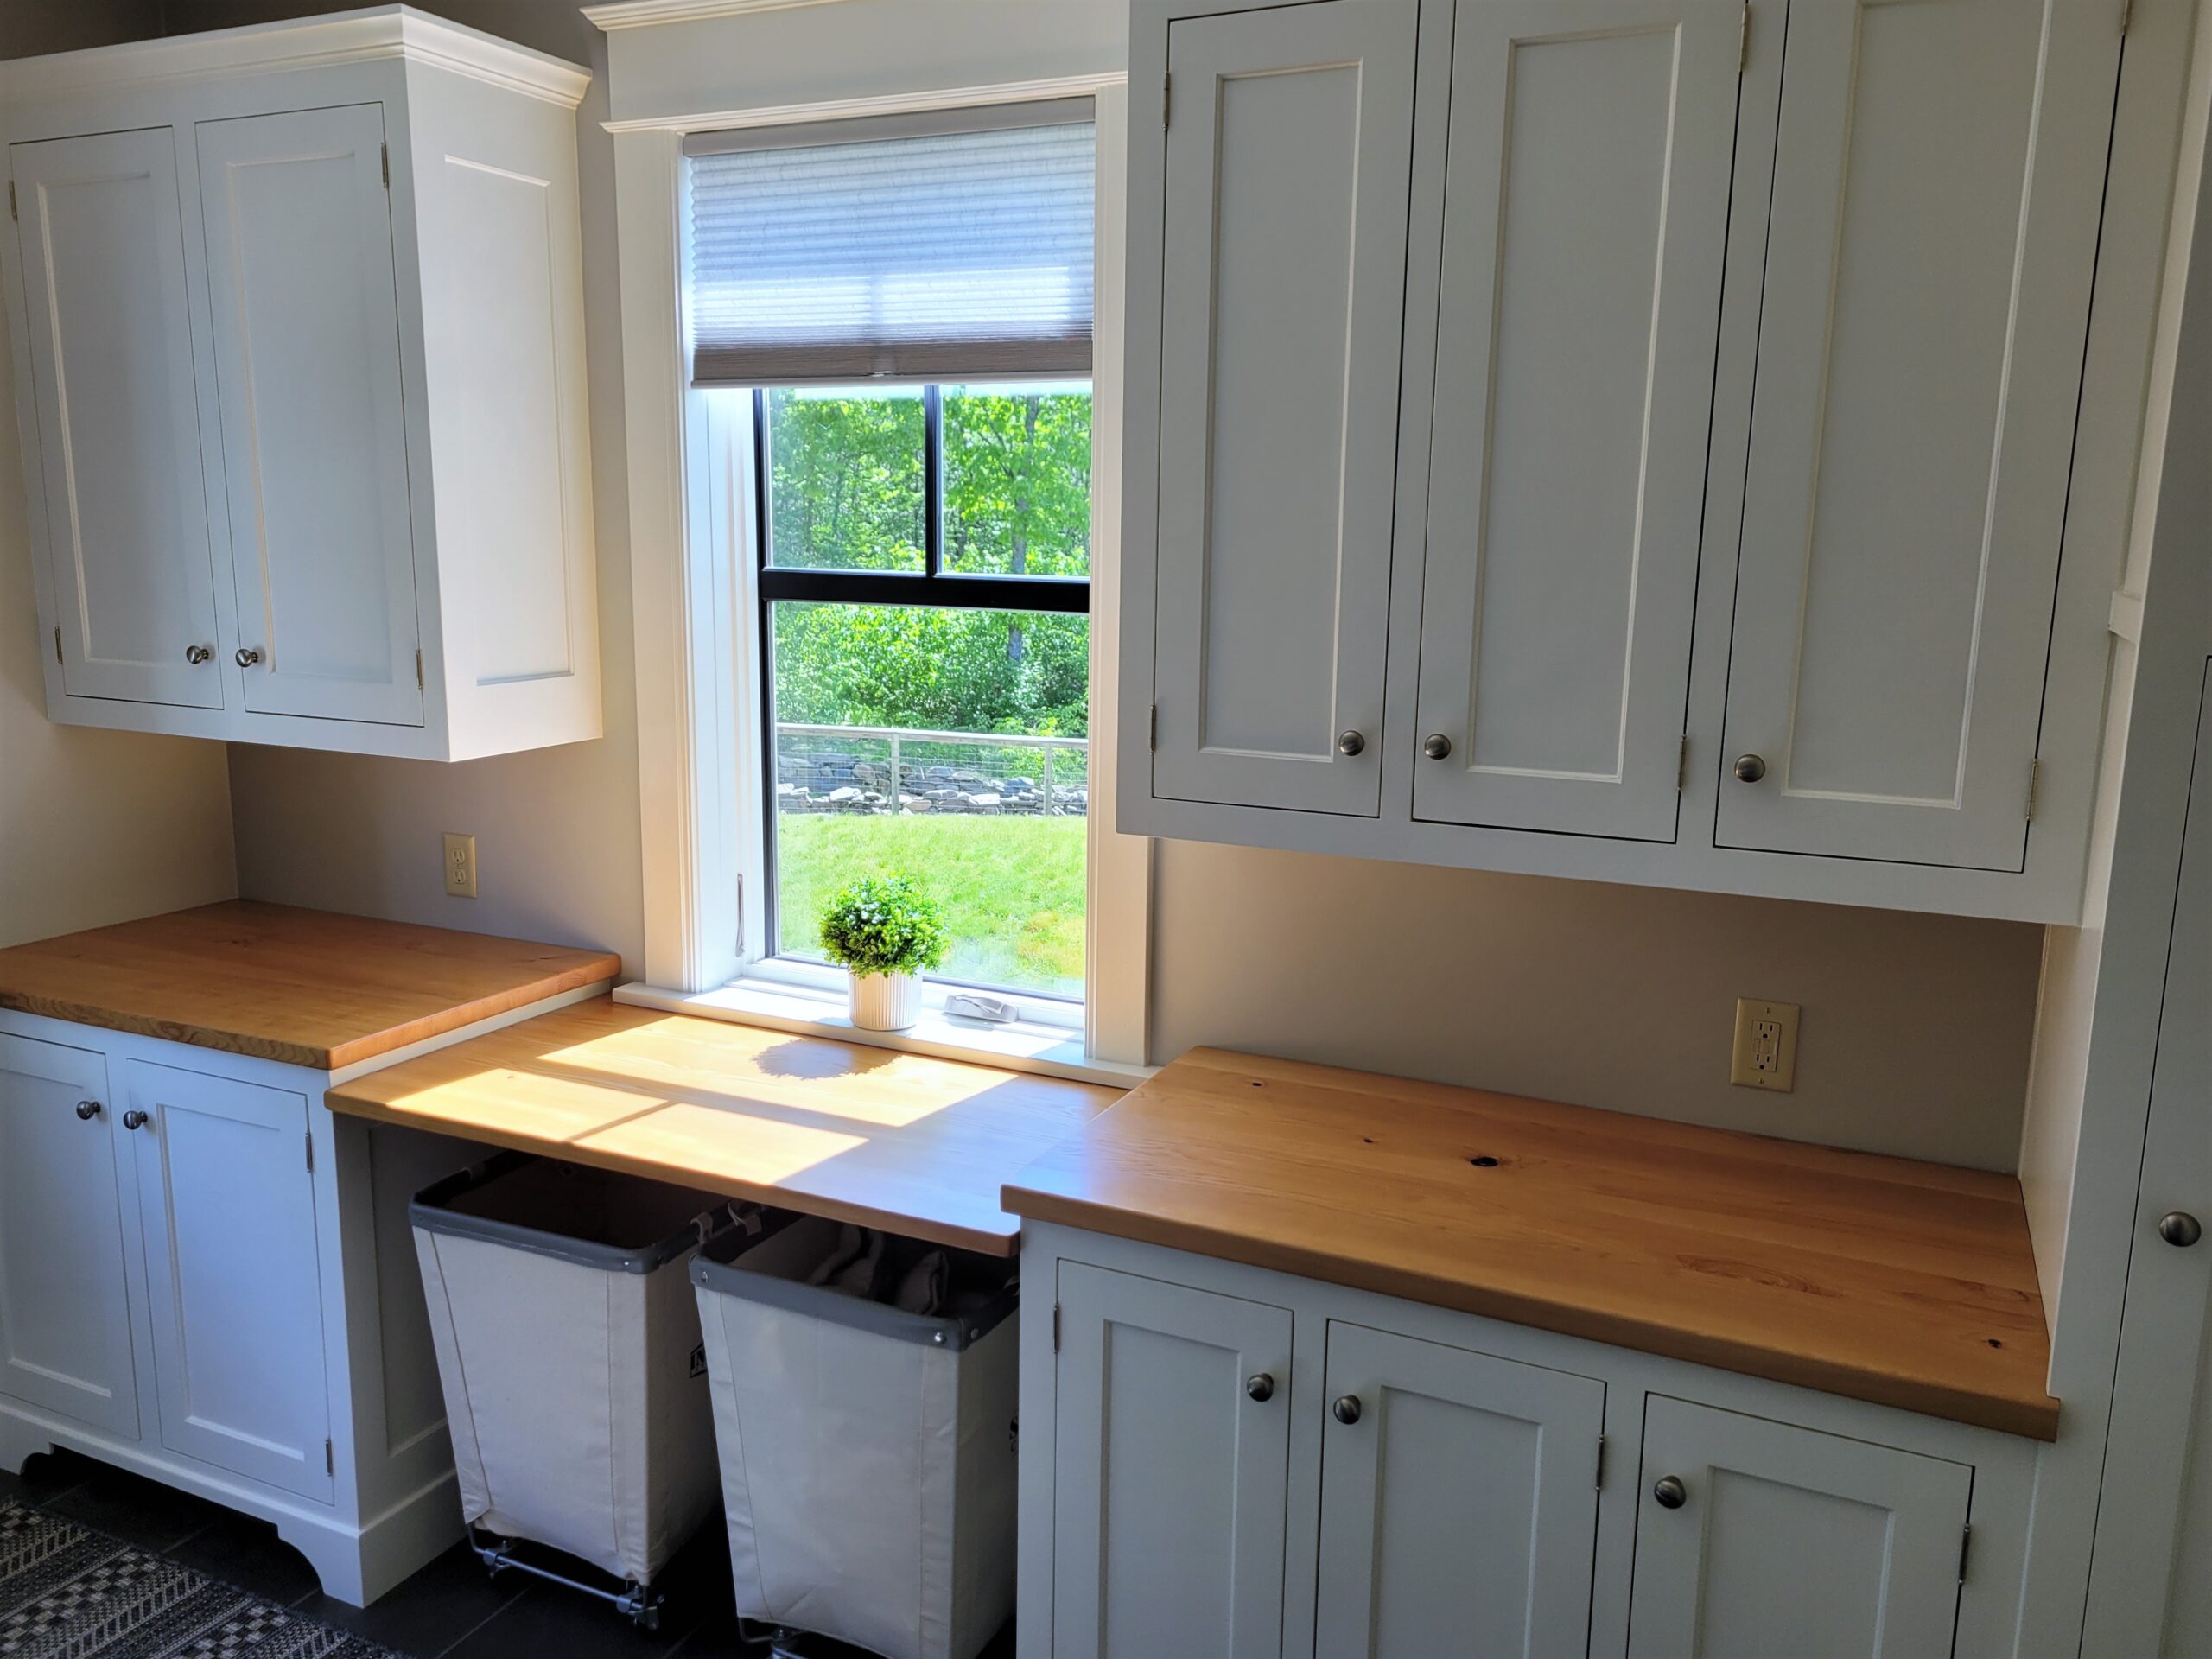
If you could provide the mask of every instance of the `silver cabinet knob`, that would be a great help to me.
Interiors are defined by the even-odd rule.
[[[240,668],[250,668],[262,661],[264,653],[257,648],[240,646],[235,652],[234,660]]]
[[[1755,753],[1747,753],[1738,757],[1733,764],[1733,774],[1738,780],[1746,784],[1757,784],[1764,779],[1767,772],[1767,765],[1762,757]]]
[[[2164,1215],[2157,1224],[2157,1230],[2164,1242],[2178,1248],[2187,1248],[2197,1244],[2203,1233],[2198,1217],[2187,1212],[2173,1211]]]
[[[1333,1402],[1332,1409],[1336,1421],[1347,1426],[1356,1424],[1359,1421],[1363,1414],[1362,1402],[1356,1395],[1347,1395],[1338,1398]]]
[[[206,664],[212,658],[213,647],[203,644],[195,644],[188,646],[185,652],[185,658],[189,665],[198,666]]]
[[[143,1110],[132,1109],[126,1110],[122,1120],[124,1128],[129,1130],[137,1130],[146,1125],[149,1121],[149,1114]]]
[[[87,1099],[78,1102],[75,1106],[75,1116],[81,1121],[91,1121],[98,1117],[103,1109],[99,1102]]]
[[[1688,1494],[1685,1484],[1677,1476],[1669,1475],[1657,1479],[1652,1490],[1652,1496],[1661,1507],[1671,1510],[1680,1509],[1686,1503]]]
[[[1244,1385],[1247,1396],[1255,1402],[1265,1403],[1272,1398],[1274,1392],[1274,1381],[1271,1375],[1261,1372],[1248,1378]]]
[[[1426,757],[1433,760],[1440,760],[1447,758],[1452,751],[1452,743],[1447,735],[1439,733],[1429,734],[1423,742],[1422,752]]]
[[[1367,743],[1363,734],[1359,731],[1348,729],[1339,734],[1337,746],[1340,753],[1349,757],[1356,757],[1363,752]]]

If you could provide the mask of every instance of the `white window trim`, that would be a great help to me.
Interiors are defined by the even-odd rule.
[[[682,142],[685,133],[732,124],[728,112],[613,123],[630,507],[645,915],[645,982],[617,993],[626,1001],[1030,1070],[1125,1083],[1141,1077],[1148,1058],[1151,842],[1116,833],[1114,768],[1091,768],[1085,989],[1081,1039],[1055,1023],[988,1027],[947,1020],[937,1007],[910,1033],[862,1033],[849,1027],[840,999],[771,968],[753,972],[766,930],[761,743],[748,512],[717,509],[748,500],[751,450],[689,386],[681,293],[685,226]],[[1116,753],[1127,98],[1124,73],[963,88],[958,103],[1007,103],[1089,92],[1096,101],[1098,169],[1095,326],[1090,741],[1094,755]],[[747,111],[746,125],[945,107],[943,92]]]

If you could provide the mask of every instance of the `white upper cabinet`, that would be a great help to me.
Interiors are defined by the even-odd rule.
[[[244,707],[259,712],[418,726],[423,704],[416,664],[417,613],[400,373],[400,349],[382,106],[368,105],[201,124],[197,138],[227,482]]]
[[[162,126],[10,147],[22,290],[19,385],[28,382],[25,456],[33,518],[49,554],[53,601],[46,622],[61,683],[72,697],[219,709],[225,701],[214,658],[218,632],[200,403],[175,133]]]
[[[2063,0],[1829,0],[1792,9],[1775,171],[1732,641],[1718,839],[1725,846],[2018,871],[2023,861],[2120,41],[2108,13]]]
[[[49,716],[73,723],[435,760],[458,760],[599,736],[601,715],[574,112],[589,78],[573,66],[397,7],[0,64],[0,126],[16,213],[12,257],[0,260],[28,476]]]
[[[1461,0],[1452,9],[1449,138],[1437,340],[1417,709],[1424,753],[1415,772],[1414,812],[1424,819],[1668,841],[1675,836],[1744,8],[1737,0]]]
[[[1379,797],[1416,11],[1408,0],[1323,0],[1246,15],[1177,20],[1167,33],[1173,96],[1166,138],[1165,239],[1160,304],[1157,633],[1154,662],[1142,666],[1158,708],[1153,785],[1162,797],[1372,817]]]
[[[1132,0],[1119,829],[1135,833],[1546,874],[2064,923],[2079,922],[2095,798],[2110,593],[2133,474],[2125,442],[2075,447],[2076,432],[2137,431],[2154,357],[2158,191],[2118,201],[2126,234],[2101,223],[2112,137],[2181,114],[2120,107],[2124,7],[2027,0]]]

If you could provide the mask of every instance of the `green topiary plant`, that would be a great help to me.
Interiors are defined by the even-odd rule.
[[[912,878],[900,873],[861,878],[841,889],[824,906],[819,917],[819,935],[829,959],[858,976],[917,973],[939,965],[945,957],[947,944],[940,907]]]

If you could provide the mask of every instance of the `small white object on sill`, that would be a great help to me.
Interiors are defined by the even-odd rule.
[[[854,1024],[844,995],[774,981],[741,977],[715,990],[688,994],[633,982],[617,987],[613,995],[618,1002],[849,1041],[1009,1070],[1127,1088],[1146,1082],[1156,1067],[1099,1058],[1085,1053],[1080,1030],[1020,1021],[995,1024],[950,1016],[945,1009],[924,1007],[912,1027],[899,1031],[868,1030]]]

